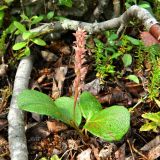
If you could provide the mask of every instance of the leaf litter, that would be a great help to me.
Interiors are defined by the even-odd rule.
[[[122,141],[114,143],[109,143],[101,139],[89,134],[90,139],[87,143],[83,141],[76,131],[59,121],[53,120],[49,121],[48,117],[44,116],[36,118],[27,113],[26,118],[26,123],[30,124],[31,126],[26,127],[29,153],[29,159],[39,159],[43,157],[51,157],[54,155],[65,160],[70,159],[86,160],[115,159],[129,159],[129,157],[133,158],[131,153],[134,152],[134,157],[139,158],[143,157],[138,152],[147,157],[154,159],[158,158],[160,152],[159,149],[159,136],[156,137],[156,133],[140,133],[139,130],[144,121],[140,116],[145,112],[150,111],[150,106],[152,110],[157,110],[152,107],[152,101],[147,103],[140,103],[132,115],[132,128]],[[30,84],[30,88],[42,91],[54,99],[63,95],[67,95],[68,96],[73,95],[73,91],[72,87],[75,76],[73,68],[74,68],[74,56],[71,51],[71,44],[67,45],[64,41],[60,41],[52,43],[42,52],[42,56],[40,59],[41,63],[35,65],[35,69],[32,73],[32,79]],[[112,104],[120,104],[131,107],[134,104],[138,103],[139,98],[146,94],[145,88],[146,84],[144,84],[143,77],[146,74],[142,72],[140,85],[123,78],[117,81],[113,79],[106,80],[105,85],[102,85],[99,79],[91,74],[87,74],[83,90],[85,91],[89,91],[96,96],[99,101],[104,104],[104,108]],[[8,152],[7,145],[8,147],[7,137],[1,137],[1,145],[0,154],[7,158]],[[89,63],[92,58],[92,52],[87,54],[89,57],[85,63],[90,67],[88,71],[90,73],[95,73],[94,67]],[[6,133],[6,121],[0,117],[0,127],[3,134]],[[127,142],[126,138],[130,138],[131,148]],[[142,37],[143,41],[147,41],[143,32]],[[136,146],[138,151],[137,153],[134,148],[132,145]],[[150,40],[144,44],[151,45]],[[44,53],[48,55],[48,57],[44,57]],[[0,115],[5,112],[4,108]],[[56,69],[52,68],[56,65]],[[87,79],[91,79],[88,82]]]

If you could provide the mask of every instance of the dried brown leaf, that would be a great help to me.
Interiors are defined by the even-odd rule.
[[[125,158],[125,151],[126,147],[125,143],[115,152],[115,156],[116,160],[124,160]]]
[[[51,120],[53,121],[47,121],[47,126],[49,131],[52,132],[56,133],[59,132],[66,130],[68,128],[65,124],[61,122],[56,120]]]
[[[150,160],[154,160],[160,157],[160,143],[158,146],[154,147],[149,151],[148,155],[148,159]]]

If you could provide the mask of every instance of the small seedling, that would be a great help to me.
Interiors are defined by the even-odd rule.
[[[118,45],[117,40],[118,36],[113,32],[111,32],[107,31],[106,33],[105,31],[105,35],[107,39],[107,43],[106,44],[101,41],[100,40],[95,38],[94,40],[95,44],[95,56],[94,54],[95,60],[95,65],[97,73],[97,77],[101,80],[103,81],[104,78],[109,75],[114,75],[115,71],[115,66],[113,65],[113,61],[118,58],[121,54],[121,53],[117,51],[119,44]]]
[[[35,32],[31,32],[31,26],[36,24],[43,20],[43,16],[34,16],[30,18],[29,18],[25,15],[21,15],[21,16],[23,20],[23,21],[27,22],[27,25],[25,25],[17,21],[14,21],[13,24],[16,29],[17,27],[17,32],[16,30],[15,34],[23,36],[22,37],[22,41],[15,43],[12,48],[14,49],[12,50],[19,51],[20,55],[20,57],[25,56],[31,55],[30,54],[30,47],[33,43],[41,46],[45,46],[46,44],[46,42],[40,38],[40,37],[39,33]]]
[[[141,127],[140,130],[141,131],[148,131],[153,130],[154,132],[158,132],[158,127],[160,127],[160,112],[156,112],[158,113],[146,113],[142,115],[142,117],[151,121],[152,122],[148,122]]]

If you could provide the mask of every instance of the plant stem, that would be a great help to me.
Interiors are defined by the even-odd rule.
[[[75,121],[72,121],[70,125],[77,131],[81,138],[85,141],[87,141],[89,138],[86,133],[85,135],[82,130],[76,125]]]

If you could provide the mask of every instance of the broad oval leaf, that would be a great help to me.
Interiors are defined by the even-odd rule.
[[[22,24],[16,21],[13,22],[15,26],[21,33],[26,32],[26,27]]]
[[[124,54],[122,58],[122,60],[124,64],[125,67],[129,67],[127,66],[131,65],[132,61],[132,56],[129,54]]]
[[[51,10],[47,15],[47,19],[49,19],[49,20],[53,18],[54,14],[53,10],[52,12]]]
[[[13,50],[17,50],[21,49],[26,46],[27,43],[25,42],[20,42],[13,45]]]
[[[110,142],[113,141],[118,141],[122,139],[122,138],[127,132],[130,126],[130,114],[128,110],[125,107],[116,105],[105,109],[97,113],[91,117],[89,121],[85,124],[84,128],[86,129],[93,134],[105,140]]]
[[[64,122],[65,123],[69,124],[69,125],[73,126],[72,123],[75,122],[77,126],[78,125],[79,126],[81,122],[81,120],[82,118],[80,109],[78,105],[76,107],[75,113],[76,113],[74,118],[74,99],[70,97],[61,97],[57,99],[54,102],[55,104],[58,108],[61,113],[62,114],[57,115],[59,114],[54,114],[53,117],[58,119]]]
[[[128,75],[127,78],[128,79],[133,81],[134,82],[139,84],[139,80],[137,76],[135,75]]]
[[[31,40],[36,44],[41,46],[45,46],[46,44],[46,42],[39,38],[36,38]]]
[[[22,36],[23,40],[29,39],[31,37],[32,33],[33,32],[27,31],[23,33]]]
[[[79,106],[80,106],[83,117],[87,119],[87,121],[95,114],[101,110],[102,110],[102,107],[99,101],[89,92],[84,92],[80,95]]]
[[[20,109],[31,112],[34,112],[39,114],[53,116],[56,112],[57,114],[58,110],[55,104],[54,105],[54,101],[48,96],[40,92],[33,90],[26,90],[22,91],[18,96],[17,99],[17,103]]]

